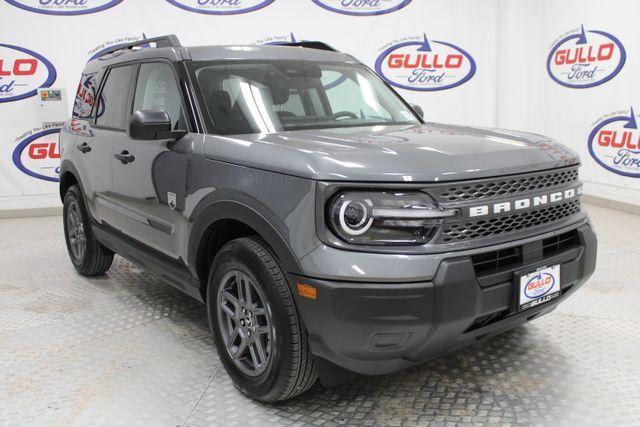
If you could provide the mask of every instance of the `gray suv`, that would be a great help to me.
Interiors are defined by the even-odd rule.
[[[60,194],[64,204],[64,229],[71,262],[86,277],[104,274],[118,253],[205,304],[220,359],[240,391],[266,403],[288,399],[308,389],[319,379],[326,387],[347,381],[356,374],[383,374],[418,364],[522,324],[552,310],[585,282],[595,268],[596,238],[580,200],[577,154],[548,138],[528,133],[424,123],[419,107],[409,105],[366,66],[318,41],[275,46],[230,46],[182,47],[174,35],[117,47],[85,65],[70,121],[61,134]]]

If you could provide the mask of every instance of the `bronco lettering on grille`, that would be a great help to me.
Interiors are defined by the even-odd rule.
[[[547,194],[538,195],[531,197],[523,198],[511,201],[506,201],[497,203],[474,206],[468,208],[469,217],[479,217],[494,214],[499,214],[527,209],[534,207],[543,206],[553,203],[574,198],[581,193],[581,187],[554,192]]]

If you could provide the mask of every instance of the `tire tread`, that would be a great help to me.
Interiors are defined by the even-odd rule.
[[[244,243],[257,254],[272,276],[277,287],[283,304],[285,305],[290,322],[290,328],[294,345],[292,363],[288,371],[288,377],[276,400],[280,401],[289,399],[304,392],[314,385],[317,380],[318,376],[313,357],[309,349],[307,338],[307,332],[299,317],[292,295],[288,280],[284,277],[282,268],[275,257],[270,252],[263,241],[258,237],[237,238],[238,243]]]
[[[220,250],[219,254],[229,251],[234,251],[241,247],[248,250],[255,255],[271,277],[275,290],[286,313],[288,331],[291,344],[290,353],[291,357],[288,366],[282,369],[279,380],[274,388],[264,396],[251,396],[256,399],[265,402],[275,402],[284,401],[303,393],[313,386],[319,377],[308,343],[308,335],[296,308],[292,293],[292,289],[281,265],[264,240],[257,236],[238,238],[228,243]],[[213,262],[210,277],[214,274],[215,261]]]

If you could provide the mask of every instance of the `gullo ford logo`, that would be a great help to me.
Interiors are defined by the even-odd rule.
[[[31,177],[47,181],[58,182],[59,178],[60,163],[59,134],[62,123],[58,123],[47,129],[37,128],[26,133],[18,139],[19,142],[14,150],[12,158],[13,162],[18,169]]]
[[[600,121],[590,133],[588,141],[589,152],[595,161],[607,170],[620,175],[638,178],[640,177],[640,133],[637,122],[637,118],[632,107],[629,113],[624,115],[613,115]]]
[[[87,14],[101,11],[112,7],[122,2],[122,0],[5,0],[10,4],[19,8],[32,12],[54,15],[76,15]]]
[[[403,8],[409,4],[413,0],[313,0],[317,5],[333,12],[350,15],[360,16],[377,15],[390,13]]]
[[[218,15],[230,15],[251,12],[266,7],[276,0],[167,0],[168,2],[177,7],[193,12]]]
[[[385,49],[376,60],[375,69],[379,76],[393,86],[404,89],[418,91],[435,91],[449,89],[460,85],[471,79],[476,71],[476,64],[471,55],[463,49],[451,43],[442,41],[428,40],[426,34],[420,38],[397,42]]]
[[[527,298],[534,299],[543,296],[553,289],[556,280],[554,276],[549,273],[543,272],[538,275],[531,278],[525,286],[524,293]]]
[[[0,44],[0,102],[7,102],[19,100],[33,96],[37,93],[37,89],[51,86],[56,78],[56,71],[53,65],[45,58],[41,55],[25,48],[6,44]]]
[[[624,66],[626,58],[626,52],[621,42],[612,34],[598,30],[592,30],[586,31],[582,25],[580,32],[563,37],[552,48],[547,59],[547,70],[550,77],[560,85],[571,88],[590,88],[605,83],[617,75]]]

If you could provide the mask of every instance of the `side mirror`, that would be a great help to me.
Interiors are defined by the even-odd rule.
[[[128,133],[130,138],[137,140],[146,140],[179,139],[186,135],[188,131],[182,130],[171,130],[172,125],[170,117],[166,111],[162,110],[138,110],[133,113],[129,120],[128,127]]]
[[[410,104],[411,107],[418,116],[422,119],[424,119],[424,112],[422,108],[418,105],[416,104]]]

